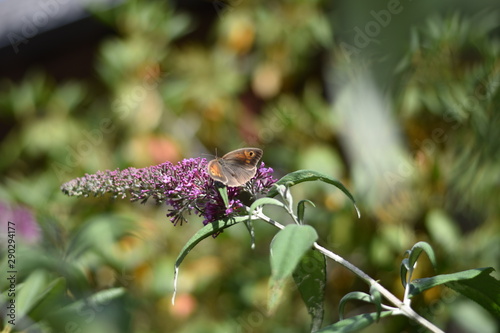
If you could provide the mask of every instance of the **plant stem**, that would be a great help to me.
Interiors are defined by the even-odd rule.
[[[345,259],[330,251],[318,244],[314,242],[314,247],[319,251],[325,255],[348,269],[379,291],[386,299],[400,309],[401,312],[411,319],[417,322],[431,331],[437,333],[444,333],[443,331],[433,324],[415,312],[412,308],[405,304],[389,291],[375,280],[358,268]]]
[[[432,332],[437,333],[444,333],[443,331],[414,311],[409,305],[405,304],[393,294],[364,272],[343,258],[321,246],[315,242],[314,247],[323,254],[338,263],[345,267],[377,290],[390,302],[394,305],[404,314],[409,318],[415,321]],[[255,213],[255,216],[265,221],[280,229],[285,227],[281,224],[271,219],[260,211]]]

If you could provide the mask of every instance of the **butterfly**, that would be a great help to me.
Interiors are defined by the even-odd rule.
[[[217,157],[208,163],[208,173],[211,178],[222,183],[227,186],[232,187],[237,187],[245,184],[256,174],[257,164],[263,155],[263,151],[258,148],[242,148],[230,152],[221,157]]]

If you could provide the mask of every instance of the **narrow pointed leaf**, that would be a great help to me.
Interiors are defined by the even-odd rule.
[[[306,199],[300,201],[297,206],[297,214],[298,220],[300,224],[303,224],[304,218],[305,208],[305,204],[306,202],[310,204],[314,207],[315,207],[314,203],[311,201]]]
[[[493,271],[493,268],[481,268],[468,270],[450,274],[443,274],[431,277],[425,278],[416,279],[411,282],[410,292],[410,296],[414,296],[419,294],[428,289],[441,285],[454,282],[466,280],[471,280],[478,277],[482,274],[488,274]]]
[[[318,330],[321,326],[324,314],[324,298],[326,282],[326,260],[324,255],[318,251],[314,250],[309,250],[302,258],[292,275],[301,295],[311,317],[311,332]]]
[[[417,295],[426,290],[443,284],[450,288],[475,301],[495,316],[500,317],[500,281],[489,275],[494,269],[490,267],[485,268],[481,268],[464,271],[451,274],[445,274],[427,278],[417,279],[411,282],[410,297]]]
[[[355,204],[355,200],[351,193],[347,190],[341,182],[327,175],[311,170],[299,170],[288,174],[281,178],[276,184],[277,185],[285,185],[289,187],[296,185],[303,182],[310,181],[314,181],[318,180],[334,186],[341,190],[353,203],[359,218],[360,214],[359,210]],[[267,197],[273,197],[278,194],[278,190],[277,186],[275,186],[268,192]]]
[[[460,293],[476,302],[492,314],[495,318],[500,318],[500,281],[489,275],[494,269],[490,267],[483,270],[479,275],[471,279],[467,279],[448,282],[446,286]]]
[[[400,276],[403,287],[406,288],[407,282],[407,276],[409,269],[409,262],[408,258],[404,258],[401,263],[400,270]]]
[[[200,242],[204,239],[216,233],[232,226],[238,223],[243,222],[248,220],[248,216],[237,216],[237,217],[225,219],[220,220],[209,223],[202,228],[197,231],[186,243],[179,254],[176,260],[175,267],[179,267],[183,260],[192,249]]]
[[[379,321],[381,312],[382,312],[382,297],[379,291],[372,286],[370,288],[372,303],[375,304],[377,311],[377,322]]]
[[[221,183],[216,182],[217,189],[221,197],[222,198],[226,208],[230,207],[229,206],[229,200],[227,191],[227,187],[224,185],[219,184]]]
[[[434,252],[432,248],[428,243],[421,241],[414,245],[410,251],[409,260],[409,268],[411,271],[423,250],[426,253],[434,268],[437,266]]]
[[[251,216],[252,215],[254,210],[258,207],[266,205],[273,205],[285,208],[286,210],[286,205],[282,202],[276,199],[267,197],[263,197],[263,198],[258,199],[251,204],[249,211],[249,216]]]
[[[310,226],[293,224],[287,226],[276,234],[271,244],[271,267],[272,273],[270,281],[270,296],[268,302],[268,309],[273,312],[280,300],[284,285],[286,281],[292,274],[305,253],[310,249],[318,237],[315,229]]]
[[[182,262],[189,252],[200,242],[204,239],[224,229],[241,222],[248,221],[248,216],[237,216],[237,217],[220,220],[210,223],[206,225],[193,235],[184,246],[177,258],[175,263],[174,270],[174,292],[172,298],[172,303],[174,303],[176,292],[177,279],[178,275],[179,267]]]
[[[369,303],[373,303],[372,302],[370,295],[366,293],[362,292],[351,292],[342,297],[342,298],[339,303],[339,316],[340,320],[344,320],[344,308],[348,301],[354,300],[361,301]]]

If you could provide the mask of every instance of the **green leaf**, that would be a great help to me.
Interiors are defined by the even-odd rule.
[[[28,320],[22,320],[20,325],[18,325],[18,329],[24,329],[31,325],[29,322],[33,323],[45,318],[52,311],[57,310],[57,306],[61,306],[64,304],[57,301],[65,294],[65,282],[64,278],[59,278],[54,280],[47,285],[48,275],[45,271],[40,270],[36,270],[29,275],[25,281],[17,286],[17,295],[13,298],[7,298],[7,290],[0,298],[0,302],[9,302],[9,299],[14,299],[16,303],[16,314],[18,324],[23,316],[29,316]]]
[[[360,213],[355,203],[354,197],[351,194],[344,186],[341,182],[327,175],[311,170],[299,170],[288,174],[281,178],[269,192],[268,191],[267,197],[275,197],[278,193],[277,185],[285,185],[289,187],[293,186],[300,183],[308,181],[314,181],[318,180],[334,186],[341,190],[353,203],[359,218],[360,217]]]
[[[268,306],[272,313],[281,297],[284,282],[294,271],[304,255],[312,246],[318,238],[318,236],[314,228],[310,226],[293,224],[287,226],[276,234],[271,244],[271,267],[272,273],[270,281],[270,294]]]
[[[316,250],[309,250],[302,258],[292,275],[310,315],[312,320],[311,325],[311,332],[318,330],[321,326],[323,320],[324,310],[324,297],[326,282],[326,260],[323,254]]]
[[[229,218],[215,221],[206,225],[202,228],[197,231],[186,243],[182,249],[176,260],[175,266],[179,267],[182,262],[189,252],[200,242],[204,239],[216,233],[234,225],[238,223],[243,222],[248,220],[248,216],[236,216],[238,217]]]
[[[347,319],[342,320],[332,325],[330,325],[314,333],[337,333],[341,332],[343,333],[352,332],[356,332],[362,329],[367,327],[376,322],[378,317],[379,317],[377,313],[368,313],[351,317]],[[380,314],[380,318],[386,317],[392,315],[392,311],[384,311]]]
[[[71,327],[70,331],[78,332],[77,327],[83,327],[89,325],[89,321],[96,317],[98,310],[99,312],[115,299],[125,294],[125,288],[112,288],[95,293],[88,297],[80,299],[53,312],[49,312],[48,317],[43,321],[47,321],[54,332],[66,332]],[[72,323],[73,324],[67,327],[68,323]]]
[[[377,316],[377,322],[379,321],[381,312],[382,312],[382,297],[379,291],[372,285],[370,288],[371,298],[373,304],[375,304],[377,311],[378,318]]]
[[[489,274],[494,268],[478,268],[459,272],[450,274],[445,274],[437,275],[432,277],[416,279],[410,283],[410,296],[414,296],[419,294],[428,289],[444,284],[457,281],[474,279],[485,271]]]
[[[16,315],[20,318],[27,314],[41,299],[41,294],[43,294],[43,290],[46,286],[47,281],[48,277],[46,271],[38,270],[31,273],[23,283],[19,285],[16,298],[16,307],[17,313]]]
[[[316,231],[313,227],[305,225],[295,225],[288,225],[282,230],[277,233],[272,242],[271,247],[271,261],[272,275],[274,279],[279,280],[289,277],[293,272],[303,256],[313,245],[318,238]]]
[[[483,307],[495,316],[500,317],[500,282],[489,274],[495,270],[491,267],[481,268],[464,271],[451,274],[438,275],[433,277],[418,279],[411,282],[410,287],[410,296],[414,296],[430,288],[443,284],[452,289],[473,300]]]
[[[483,272],[477,276],[471,279],[450,282],[445,284],[445,285],[454,290],[471,299],[476,302],[492,314],[495,318],[500,318],[500,281],[489,275],[494,269],[490,266],[489,268],[485,268]]]
[[[340,300],[339,307],[339,317],[341,320],[344,319],[344,308],[348,301],[355,300],[361,301],[369,303],[372,303],[371,297],[369,294],[362,292],[351,292],[347,294]]]
[[[436,258],[434,252],[432,248],[428,243],[421,241],[414,245],[410,251],[409,260],[410,271],[414,267],[415,263],[418,259],[422,251],[426,253],[434,268],[436,268],[437,264],[436,263]]]
[[[61,301],[66,297],[66,279],[61,277],[56,279],[51,282],[39,296],[39,299],[29,312],[29,317],[36,321],[41,320],[46,317],[48,313],[57,310],[65,304]]]
[[[226,186],[218,182],[215,182],[217,189],[221,197],[222,198],[226,208],[230,207],[229,206],[229,200]]]
[[[402,283],[403,287],[406,288],[407,282],[407,275],[409,268],[409,260],[408,258],[404,258],[401,263],[400,268],[400,276]]]
[[[215,221],[206,225],[195,233],[188,241],[184,246],[177,258],[175,263],[174,270],[175,270],[174,277],[174,291],[172,299],[172,302],[174,302],[176,291],[177,280],[179,268],[180,265],[189,252],[200,242],[204,239],[218,232],[231,226],[241,222],[248,221],[248,216],[236,216],[238,217],[229,218]]]
[[[266,205],[274,205],[285,208],[286,210],[286,205],[282,202],[276,199],[267,197],[263,197],[258,199],[251,204],[249,211],[249,216],[251,216],[257,207],[263,206]]]
[[[118,288],[114,288],[101,291],[95,293],[88,298],[80,299],[62,308],[56,312],[57,317],[67,317],[73,314],[81,315],[83,309],[90,306],[104,306],[109,303],[113,300],[125,294],[125,289],[120,287]]]
[[[409,271],[410,279],[415,265],[415,264],[419,257],[422,252],[425,252],[428,256],[434,268],[436,268],[436,260],[434,252],[431,246],[427,242],[420,241],[413,246],[410,250],[406,251],[408,258],[403,259],[400,268],[400,277],[403,285],[406,289],[406,284],[408,279],[407,275]]]
[[[282,297],[285,286],[287,281],[269,279],[269,294],[267,307],[268,315],[272,315],[275,311]]]
[[[274,184],[276,185],[272,188],[275,188],[283,199],[283,202],[287,205],[286,209],[290,212],[294,211],[293,210],[293,197],[290,191],[289,187],[285,186],[286,185]]]
[[[301,224],[303,223],[305,208],[305,204],[306,202],[310,204],[314,207],[315,207],[314,203],[311,201],[306,199],[300,201],[297,206],[297,215],[299,223]]]

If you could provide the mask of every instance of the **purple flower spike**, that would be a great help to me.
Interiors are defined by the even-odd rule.
[[[61,191],[70,196],[100,196],[106,193],[110,193],[116,198],[124,198],[129,196],[131,201],[139,201],[143,203],[152,197],[158,204],[165,203],[171,207],[167,215],[174,224],[185,221],[185,214],[193,212],[204,219],[203,223],[206,224],[228,216],[234,216],[240,214],[244,205],[240,199],[241,192],[247,192],[253,197],[265,194],[277,180],[272,175],[274,169],[265,167],[262,162],[255,175],[244,187],[228,187],[229,207],[226,207],[216,187],[215,183],[209,176],[207,172],[207,160],[203,158],[184,159],[175,165],[169,162],[140,169],[130,168],[119,170],[99,172],[69,181],[61,186]]]

